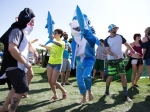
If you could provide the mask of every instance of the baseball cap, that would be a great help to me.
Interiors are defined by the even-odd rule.
[[[108,26],[108,32],[109,32],[114,28],[120,29],[118,28],[120,27],[115,26],[117,25],[111,24]]]

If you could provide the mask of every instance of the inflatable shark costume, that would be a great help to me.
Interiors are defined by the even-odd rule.
[[[92,82],[91,75],[91,71],[92,71],[95,60],[95,44],[98,44],[99,46],[99,41],[96,36],[94,36],[95,31],[94,31],[93,27],[90,27],[90,21],[84,13],[83,15],[79,7],[77,6],[74,17],[73,18],[71,23],[70,24],[71,28],[72,40],[72,63],[71,65],[74,70],[75,66],[75,60],[76,62],[76,73],[77,83],[81,94],[85,94],[86,92],[86,90],[90,90],[91,88]]]

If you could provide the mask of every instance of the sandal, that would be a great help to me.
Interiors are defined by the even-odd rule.
[[[55,100],[59,98],[54,96],[49,100]]]
[[[62,95],[62,99],[66,99],[67,97],[67,91],[66,93]]]

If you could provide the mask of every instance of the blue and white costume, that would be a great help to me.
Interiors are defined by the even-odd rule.
[[[84,21],[85,21],[88,26],[88,28],[83,28],[83,30],[79,30],[81,29],[81,27],[78,22],[79,20],[77,19],[79,19],[76,15],[77,11],[76,11],[72,21],[70,25],[71,26],[72,42],[72,63],[71,65],[74,70],[75,66],[75,60],[76,62],[76,74],[77,82],[80,92],[82,95],[86,93],[86,89],[87,90],[91,89],[92,82],[91,75],[91,71],[92,71],[95,60],[95,44],[99,44],[99,40],[95,37],[93,33],[95,33],[94,29],[88,25],[90,25],[90,22],[86,15],[83,14]],[[81,40],[81,32],[83,37]]]

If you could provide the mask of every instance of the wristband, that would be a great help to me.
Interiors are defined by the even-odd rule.
[[[25,67],[28,67],[28,62],[26,62]]]

